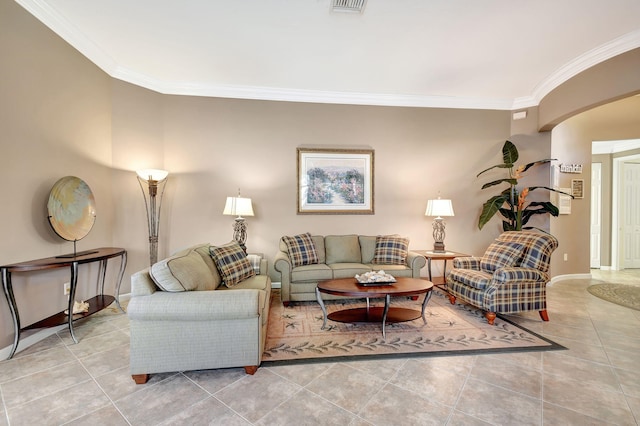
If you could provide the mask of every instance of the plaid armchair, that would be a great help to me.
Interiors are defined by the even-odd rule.
[[[485,316],[489,324],[493,324],[497,313],[512,313],[535,310],[539,311],[541,318],[545,321],[549,321],[546,309],[546,285],[549,280],[548,272],[551,255],[558,245],[557,239],[549,234],[526,231],[508,231],[500,235],[488,248],[482,257],[461,257],[453,260],[453,268],[446,277],[447,287],[451,304],[455,304],[456,298],[485,310]]]

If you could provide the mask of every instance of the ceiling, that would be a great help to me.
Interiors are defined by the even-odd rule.
[[[640,0],[368,0],[362,13],[331,11],[332,0],[195,0],[166,1],[145,0],[15,0],[111,76],[161,93],[235,98],[378,105],[497,109],[511,110],[536,105],[547,93],[579,72],[616,55],[640,47]]]

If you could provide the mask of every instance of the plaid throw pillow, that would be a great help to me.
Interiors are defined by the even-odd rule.
[[[290,237],[288,236],[281,237],[287,247],[289,257],[293,267],[314,264],[318,264],[318,259],[314,244],[312,239],[310,233],[306,233]]]
[[[520,244],[509,242],[502,242],[496,241],[489,246],[480,261],[481,270],[489,272],[493,272],[497,269],[517,265],[522,255],[524,246]]]
[[[409,239],[397,236],[377,236],[373,262],[375,264],[400,265],[405,265],[408,252]]]
[[[230,288],[242,281],[255,275],[255,272],[244,251],[235,240],[222,246],[210,246],[210,252],[224,284]]]

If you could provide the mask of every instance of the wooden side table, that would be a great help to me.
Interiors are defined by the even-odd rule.
[[[427,261],[429,281],[433,282],[434,286],[441,287],[446,285],[446,268],[448,260],[452,260],[457,257],[466,257],[471,256],[463,253],[447,251],[443,252],[436,252],[432,250],[411,250],[411,251],[415,252],[425,257]],[[431,264],[432,260],[443,260],[444,262],[443,277],[441,278],[433,279],[432,274]]]

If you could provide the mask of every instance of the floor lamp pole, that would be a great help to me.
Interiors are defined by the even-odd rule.
[[[157,262],[158,254],[158,244],[159,222],[162,199],[167,176],[168,172],[161,170],[143,170],[138,172],[138,179],[144,198],[147,217],[149,240],[149,252],[150,266]]]

